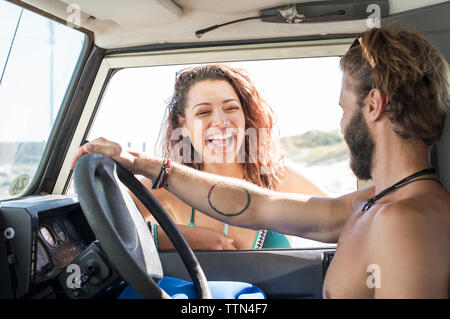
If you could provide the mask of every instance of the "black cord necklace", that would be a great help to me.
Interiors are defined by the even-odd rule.
[[[378,194],[368,199],[366,203],[362,209],[363,212],[365,212],[378,200],[387,194],[399,188],[407,185],[413,182],[419,181],[422,180],[432,180],[436,181],[442,185],[442,184],[438,179],[434,178],[427,178],[413,179],[415,178],[423,175],[430,174],[436,174],[436,170],[433,168],[429,168],[417,172],[407,177],[406,177],[393,185],[387,188]]]

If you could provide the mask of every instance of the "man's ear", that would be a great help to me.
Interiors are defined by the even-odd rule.
[[[389,99],[387,95],[383,94],[379,89],[375,88],[369,92],[369,93],[367,97],[368,101],[368,119],[372,121],[376,121],[380,119],[384,112],[387,104],[389,103]]]

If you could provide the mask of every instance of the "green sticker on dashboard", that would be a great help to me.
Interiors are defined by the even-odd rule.
[[[10,195],[17,195],[23,192],[27,186],[30,180],[29,176],[26,174],[22,174],[18,176],[14,179],[14,181],[10,184],[9,191]]]

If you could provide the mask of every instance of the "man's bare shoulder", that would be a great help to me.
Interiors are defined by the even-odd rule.
[[[450,225],[450,198],[440,198],[438,204],[436,198],[429,204],[422,199],[418,198],[412,198],[400,200],[386,204],[379,204],[383,206],[376,212],[371,225],[371,232],[379,235],[383,235],[383,238],[396,239],[400,238],[414,240],[418,239],[420,234],[422,239],[435,235],[441,230],[445,233],[444,229]]]
[[[450,220],[448,216],[450,212],[436,211],[435,207],[427,210],[424,205],[418,205],[414,199],[408,199],[385,204],[374,214],[368,237],[366,253],[366,264],[375,264],[379,267],[384,285],[376,291],[378,297],[425,298],[432,296],[438,298],[447,296],[447,281],[449,269],[449,237],[448,232]]]
[[[407,199],[386,204],[379,204],[382,206],[375,214],[371,226],[371,231],[378,234],[393,236],[403,236],[409,233],[416,233],[425,227],[425,222],[427,218],[427,213],[415,205],[415,201]]]

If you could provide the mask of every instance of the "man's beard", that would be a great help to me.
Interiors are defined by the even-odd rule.
[[[358,179],[365,180],[371,179],[372,162],[375,145],[374,141],[370,133],[367,125],[363,117],[362,110],[359,108],[352,117],[344,132],[344,138],[350,150],[350,167]]]

